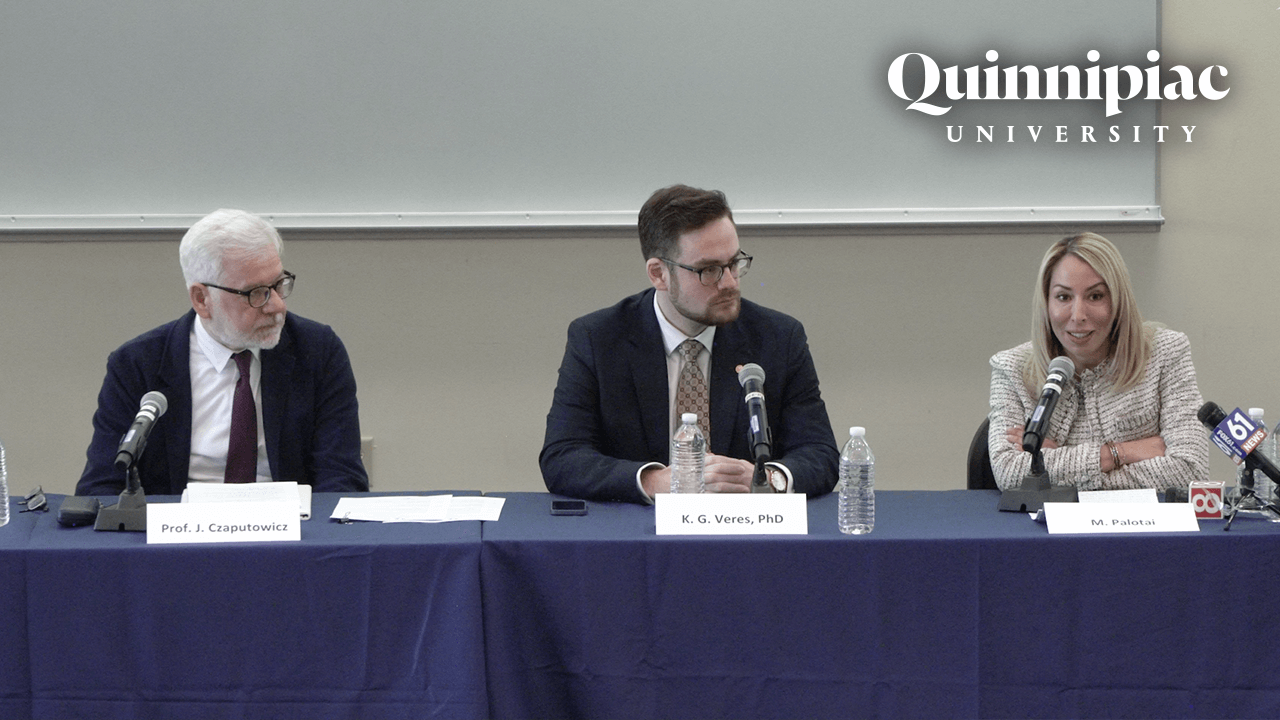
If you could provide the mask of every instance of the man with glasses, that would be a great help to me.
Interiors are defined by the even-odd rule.
[[[294,289],[296,276],[284,269],[282,239],[276,229],[261,218],[239,210],[218,210],[197,222],[183,237],[178,254],[193,308],[185,316],[131,340],[110,355],[84,471],[75,491],[81,495],[117,494],[124,489],[125,475],[115,467],[117,448],[139,410],[141,397],[156,390],[167,398],[167,412],[157,420],[137,467],[146,494],[180,494],[190,481],[225,482],[297,481],[319,491],[367,491],[369,482],[361,460],[356,384],[345,347],[330,327],[287,313],[285,301]]]
[[[741,299],[738,280],[751,268],[752,258],[741,250],[731,211],[723,193],[677,185],[654,192],[638,214],[641,247],[652,288],[572,322],[547,425],[540,463],[545,483],[551,492],[589,499],[651,503],[654,495],[670,489],[669,448],[681,414],[701,405],[699,421],[709,439],[705,472],[706,492],[749,492],[754,471],[748,440],[748,416],[737,374],[744,364],[755,363],[764,368],[766,405],[773,437],[773,462],[767,466],[768,485],[777,492],[830,493],[837,479],[838,453],[802,325],[795,319]]]

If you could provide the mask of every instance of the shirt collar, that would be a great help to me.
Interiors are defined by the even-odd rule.
[[[677,349],[689,337],[679,330],[665,317],[657,303],[657,291],[654,295],[654,310],[663,338],[665,351],[668,356]],[[692,337],[700,342],[710,352],[713,342],[716,326],[708,326],[701,334]]]

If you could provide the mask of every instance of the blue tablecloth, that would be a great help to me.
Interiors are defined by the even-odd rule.
[[[11,498],[10,505],[11,520],[8,524],[0,529],[0,718],[17,718],[31,716],[31,700],[30,647],[27,621],[28,611],[25,550],[33,530],[41,517],[40,513],[20,513],[23,507],[17,504],[17,498]]]
[[[1054,536],[1022,514],[998,513],[993,491],[879,492],[876,530],[868,536],[842,536],[835,527],[835,495],[808,501],[810,532],[805,536],[657,537],[652,507],[588,502],[588,516],[550,516],[547,493],[511,493],[498,523],[338,525],[326,519],[339,496],[317,494],[300,543],[146,546],[144,535],[57,527],[52,514],[17,514],[0,535],[0,717],[752,717],[1280,717],[1280,644],[1269,642],[1270,601],[1280,596],[1280,526],[1245,518],[1225,534],[1220,521],[1202,521],[1200,534]]]
[[[0,528],[0,573],[23,581],[4,583],[4,634],[0,714],[6,717],[297,717],[487,717],[478,574],[480,523],[412,524],[337,523],[327,520],[340,495],[319,493],[313,497],[314,518],[302,523],[302,542],[147,546],[143,533],[108,533],[58,527],[53,513],[18,515],[14,527]],[[50,496],[55,512],[61,497]]]
[[[1270,599],[1280,597],[1280,573],[1276,572],[1280,526],[1242,519],[1226,534],[1220,521],[1205,521],[1199,534],[1054,536],[1023,514],[997,512],[994,491],[879,492],[875,532],[862,537],[838,534],[835,495],[810,500],[808,536],[657,537],[652,508],[591,502],[586,517],[550,516],[548,494],[509,494],[501,523],[485,523],[481,566],[490,706],[494,717],[962,717],[1280,717],[1279,646],[1267,641]]]

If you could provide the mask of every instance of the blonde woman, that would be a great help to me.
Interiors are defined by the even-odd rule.
[[[1075,378],[1063,390],[1045,436],[1042,454],[1052,483],[1087,490],[1182,486],[1208,477],[1209,439],[1195,414],[1202,403],[1186,335],[1153,323],[1144,323],[1138,310],[1127,268],[1117,248],[1108,240],[1092,232],[1061,239],[1047,250],[1041,264],[1033,301],[1033,340],[993,356],[988,440],[993,472],[1000,489],[1017,488],[1030,467],[1031,455],[1022,449],[1023,427],[1037,405],[1050,360],[1063,354],[1075,362]]]

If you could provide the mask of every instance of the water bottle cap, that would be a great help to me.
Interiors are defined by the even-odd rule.
[[[1248,409],[1248,414],[1250,417],[1255,418],[1264,416],[1264,409],[1257,407],[1252,407]]]
[[[697,413],[682,413],[681,419],[683,424],[697,424]]]
[[[865,428],[861,426],[852,426],[849,431],[850,437],[858,437],[865,436]]]

